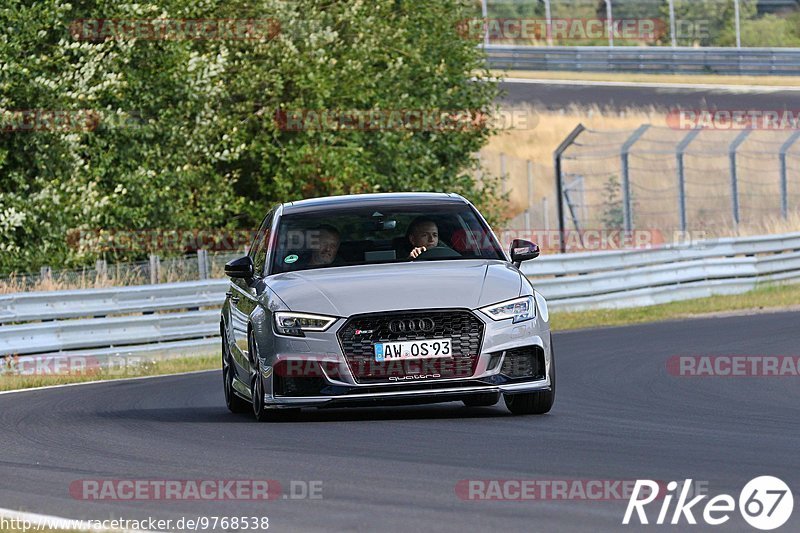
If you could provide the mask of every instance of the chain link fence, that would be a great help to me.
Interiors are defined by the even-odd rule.
[[[579,127],[554,158],[554,168],[532,163],[533,179],[528,179],[527,162],[501,154],[482,154],[483,165],[496,175],[504,176],[509,195],[507,228],[511,231],[527,230],[536,233],[563,231],[577,237],[565,242],[564,250],[588,249],[583,238],[588,232],[647,232],[650,244],[665,244],[689,237],[712,238],[800,230],[800,131],[677,129],[644,125],[635,130],[601,131]],[[560,213],[558,207],[559,188],[561,201]]]
[[[178,257],[162,258],[153,254],[145,261],[110,264],[101,260],[97,261],[94,268],[70,269],[54,269],[48,266],[42,267],[38,273],[26,273],[16,274],[0,279],[0,294],[34,291],[65,290],[155,284],[198,280],[224,277],[224,265],[232,259],[241,256],[243,252],[229,252],[209,253],[204,250],[200,250],[195,254]]]
[[[796,0],[475,0],[475,16],[488,20],[484,27],[484,43],[544,46],[598,46],[753,47],[800,47],[800,1]]]

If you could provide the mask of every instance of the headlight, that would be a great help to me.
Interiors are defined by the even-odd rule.
[[[286,312],[276,312],[274,315],[275,319],[276,333],[284,335],[303,337],[305,331],[312,332],[322,332],[328,329],[337,319],[333,317],[300,313]]]
[[[516,323],[530,320],[536,317],[536,310],[533,296],[527,296],[481,308],[480,311],[484,313],[494,320],[498,321],[508,319],[513,319],[512,323]]]

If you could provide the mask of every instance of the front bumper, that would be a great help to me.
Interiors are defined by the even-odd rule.
[[[265,407],[273,409],[300,407],[376,406],[381,405],[403,405],[457,401],[475,394],[498,393],[512,394],[551,390],[551,385],[549,379],[537,381],[499,385],[485,384],[469,384],[465,381],[463,386],[419,389],[409,385],[407,390],[375,391],[350,393],[328,396],[298,397],[278,396],[268,396],[264,399],[268,402]]]
[[[474,370],[468,376],[448,377],[425,375],[399,380],[359,382],[347,361],[336,334],[347,320],[341,319],[326,332],[308,333],[303,339],[273,335],[271,350],[259,352],[274,354],[262,362],[266,408],[358,406],[425,403],[457,401],[471,395],[491,393],[514,394],[550,390],[551,347],[549,325],[538,312],[536,319],[513,325],[510,320],[494,321],[478,312],[473,312],[484,324],[484,332]],[[538,364],[536,371],[525,377],[516,376],[509,372],[505,363],[520,349],[536,350]],[[286,366],[295,369],[313,369],[312,385],[302,392],[286,386]]]

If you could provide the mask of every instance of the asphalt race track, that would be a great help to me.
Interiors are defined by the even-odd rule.
[[[220,372],[90,385],[0,395],[0,507],[72,518],[85,519],[202,516],[268,516],[272,531],[639,531],[645,526],[620,526],[627,501],[464,501],[454,490],[459,480],[623,480],[646,478],[665,481],[690,479],[706,481],[709,493],[738,495],[747,481],[762,474],[780,477],[794,490],[795,512],[781,531],[800,531],[800,377],[678,377],[667,374],[666,361],[672,355],[798,355],[799,313],[779,313],[744,317],[717,318],[557,334],[558,394],[553,412],[543,417],[512,417],[501,404],[490,408],[467,408],[455,403],[413,407],[307,411],[298,423],[258,424],[249,416],[229,414],[224,408]],[[70,496],[70,483],[83,479],[145,479],[166,480],[233,479],[277,479],[285,489],[293,481],[322,481],[322,499],[251,501],[86,501]],[[726,525],[694,527],[697,531],[754,531],[736,511]],[[684,521],[680,527],[649,527],[651,531],[690,529]],[[655,521],[660,503],[648,515]]]
[[[766,88],[762,90],[746,92],[722,89],[694,88],[668,88],[576,85],[513,83],[502,83],[501,88],[505,94],[500,98],[500,102],[508,104],[531,104],[540,109],[560,110],[571,105],[584,106],[594,105],[615,110],[630,108],[654,108],[667,111],[676,109],[695,110],[699,109],[742,110],[756,109],[763,110],[800,110],[800,91],[783,91]]]

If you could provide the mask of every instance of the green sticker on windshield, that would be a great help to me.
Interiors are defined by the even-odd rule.
[[[290,264],[295,262],[299,259],[298,255],[295,255],[293,254],[286,257],[285,256],[284,262]]]

